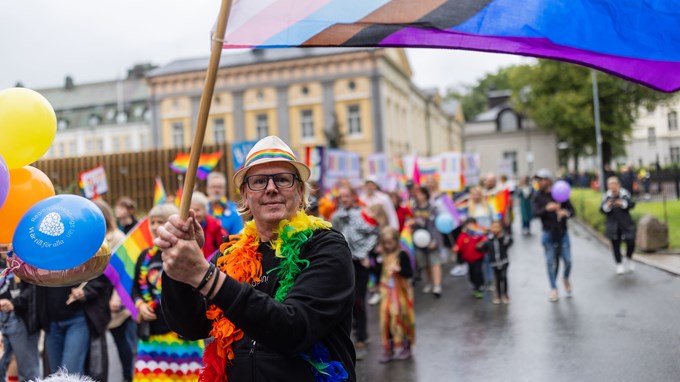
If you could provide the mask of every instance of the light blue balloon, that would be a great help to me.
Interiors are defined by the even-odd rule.
[[[435,226],[440,233],[447,234],[453,232],[457,225],[453,218],[450,214],[446,213],[440,213],[435,219]]]
[[[13,238],[13,249],[24,262],[41,269],[54,271],[70,269],[82,264],[91,258],[99,249],[103,243],[106,232],[106,225],[104,217],[100,209],[88,199],[74,195],[57,195],[45,199],[37,203],[27,211],[21,219],[15,231]]]

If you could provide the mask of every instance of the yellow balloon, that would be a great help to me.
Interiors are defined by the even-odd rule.
[[[0,141],[0,154],[5,160],[9,169],[20,168],[37,160],[49,149],[55,137],[57,128],[57,121],[55,112],[48,100],[40,94],[32,90],[24,88],[11,88],[0,91]]]

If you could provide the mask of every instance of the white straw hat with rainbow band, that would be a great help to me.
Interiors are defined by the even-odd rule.
[[[244,178],[248,170],[254,166],[261,164],[273,162],[282,162],[289,163],[295,167],[299,176],[302,181],[307,181],[312,173],[307,165],[297,160],[295,155],[287,144],[282,141],[278,136],[267,136],[256,143],[249,152],[244,163],[243,167],[236,172],[233,177],[234,184],[239,188],[242,186]]]

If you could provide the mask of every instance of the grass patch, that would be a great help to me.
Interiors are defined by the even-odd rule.
[[[638,201],[635,206],[630,212],[636,224],[643,215],[650,214],[663,222],[667,217],[669,230],[669,240],[671,248],[680,248],[680,215],[680,200],[672,200],[666,202],[666,212],[664,215],[664,203],[655,201],[651,202],[645,201]],[[599,211],[600,206],[602,199],[602,195],[598,192],[588,189],[572,189],[570,197],[576,211],[578,217],[602,233],[604,233],[604,229],[605,215]]]

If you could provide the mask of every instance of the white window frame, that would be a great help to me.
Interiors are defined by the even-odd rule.
[[[349,136],[360,136],[363,134],[361,122],[361,108],[359,104],[352,104],[347,106],[347,127]]]
[[[184,147],[184,126],[182,122],[176,122],[172,123],[172,146],[176,148],[180,148]]]
[[[256,114],[255,119],[256,136],[256,140],[259,140],[269,135],[268,113],[259,113],[261,114]]]
[[[315,138],[313,113],[313,109],[304,109],[300,111],[300,124],[301,138],[304,140],[311,140]]]
[[[214,142],[217,144],[224,143],[226,140],[226,135],[225,122],[224,118],[217,118],[213,120],[213,134]]]

